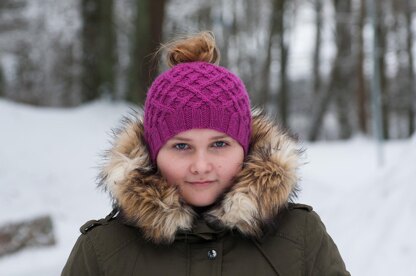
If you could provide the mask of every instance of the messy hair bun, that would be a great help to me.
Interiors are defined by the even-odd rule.
[[[202,32],[175,40],[163,46],[165,48],[167,53],[166,58],[167,66],[172,67],[180,63],[196,61],[202,61],[218,65],[220,58],[220,54],[218,49],[216,45],[215,38],[213,33],[208,31]]]

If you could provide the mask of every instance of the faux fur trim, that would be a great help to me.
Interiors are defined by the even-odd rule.
[[[125,119],[122,128],[116,132],[112,148],[105,154],[106,160],[99,177],[100,185],[108,190],[115,204],[122,212],[128,223],[141,229],[147,239],[155,243],[172,243],[178,230],[191,230],[196,215],[191,207],[182,200],[176,188],[168,185],[151,163],[150,156],[145,143],[142,117],[136,113],[133,119]],[[298,178],[297,173],[301,151],[299,147],[289,135],[280,129],[264,114],[258,111],[253,111],[252,132],[250,151],[245,161],[242,171],[236,176],[235,185],[226,193],[221,201],[204,216],[207,222],[219,224],[230,229],[236,229],[244,235],[252,237],[260,237],[263,233],[264,226],[296,195]]]

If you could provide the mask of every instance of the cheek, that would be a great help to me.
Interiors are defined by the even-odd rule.
[[[167,180],[168,184],[173,185],[171,184],[175,183],[178,176],[176,172],[175,174],[175,170],[173,170],[169,167],[163,166],[163,165],[159,167],[159,170],[162,176]]]
[[[234,163],[220,165],[217,167],[218,169],[221,173],[224,178],[229,181],[232,181],[238,173],[240,173],[242,169],[242,165],[234,161]],[[233,165],[230,165],[231,164]]]
[[[241,172],[242,168],[242,166],[240,165],[238,165],[234,167],[232,171],[233,171],[232,175],[233,179],[237,174]]]
[[[165,159],[158,161],[157,164],[159,170],[161,174],[167,181],[169,185],[176,185],[184,176],[184,169],[181,163],[180,162],[172,161],[172,158],[170,161],[166,161]]]

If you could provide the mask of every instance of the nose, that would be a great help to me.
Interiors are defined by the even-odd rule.
[[[196,152],[192,161],[190,168],[192,174],[204,174],[208,173],[213,169],[213,165],[212,162],[209,157],[205,152]]]

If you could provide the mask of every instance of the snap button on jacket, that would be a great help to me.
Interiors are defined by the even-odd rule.
[[[216,250],[212,249],[213,250],[209,250],[208,253],[208,259],[213,260],[217,257],[217,253]]]

